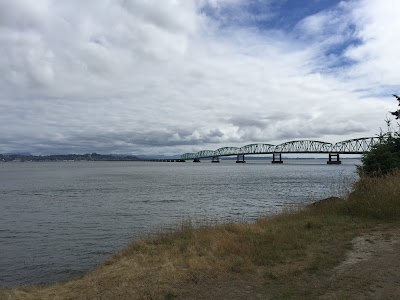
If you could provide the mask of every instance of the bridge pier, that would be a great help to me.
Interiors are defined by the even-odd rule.
[[[236,163],[245,163],[246,161],[245,160],[245,156],[243,155],[237,155],[237,158]]]
[[[196,158],[192,161],[197,163],[198,162],[199,164],[200,160],[199,158]]]
[[[338,153],[334,154],[330,153],[329,156],[329,161],[328,159],[327,164],[341,164],[340,158]],[[336,160],[332,160],[332,158],[336,158]]]
[[[219,156],[214,156],[216,157],[212,157],[212,161],[210,162],[215,163],[220,163],[220,161]]]
[[[276,163],[280,164],[283,163],[282,158],[282,154],[280,153],[273,153],[273,159],[271,163],[276,164]],[[278,161],[275,157],[276,154],[279,158],[279,159]]]

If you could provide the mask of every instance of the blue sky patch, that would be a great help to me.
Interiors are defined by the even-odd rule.
[[[202,12],[214,19],[223,27],[230,26],[255,26],[262,30],[279,29],[287,31],[291,31],[296,24],[303,19],[308,16],[315,14],[324,10],[333,8],[342,1],[336,0],[299,0],[271,1],[254,0],[250,1],[243,1],[236,3],[221,3],[214,5],[208,3],[202,7]]]

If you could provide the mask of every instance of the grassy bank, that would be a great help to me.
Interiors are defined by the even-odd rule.
[[[328,199],[298,210],[284,213],[276,216],[263,218],[251,224],[228,224],[195,228],[188,221],[173,233],[160,234],[155,237],[133,243],[111,257],[101,266],[78,279],[45,287],[31,287],[8,290],[0,290],[0,299],[203,299],[244,298],[247,289],[255,296],[247,299],[265,298],[280,299],[310,299],[326,288],[324,281],[319,279],[325,277],[340,262],[351,245],[350,241],[359,234],[378,228],[399,226],[400,208],[400,172],[382,178],[363,178],[356,184],[355,189],[347,199]]]

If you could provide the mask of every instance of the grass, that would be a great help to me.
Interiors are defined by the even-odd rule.
[[[344,258],[345,253],[349,248],[350,242],[355,236],[379,226],[397,226],[400,215],[400,171],[382,178],[362,178],[356,183],[354,191],[345,199],[332,198],[301,209],[285,212],[275,216],[262,218],[253,223],[231,223],[219,225],[194,227],[190,221],[184,222],[173,232],[158,234],[153,237],[132,243],[113,255],[102,265],[78,279],[47,286],[22,287],[10,290],[0,290],[0,299],[186,299],[190,292],[197,289],[203,292],[218,285],[222,289],[242,291],[241,282],[257,284],[260,293],[269,295],[275,299],[310,299],[326,287],[319,280],[312,280],[316,285],[310,286],[310,278],[317,278],[327,273]]]
[[[380,177],[364,177],[356,183],[354,192],[350,194],[349,199],[342,208],[344,213],[356,217],[362,217],[383,220],[395,220],[399,218],[400,214],[400,171],[378,178]]]

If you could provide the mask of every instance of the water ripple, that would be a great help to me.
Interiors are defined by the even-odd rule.
[[[263,162],[249,162],[246,166],[224,161],[217,166],[211,163],[193,164],[152,164],[137,162],[121,164],[117,162],[75,163],[64,162],[56,163],[28,163],[2,164],[0,170],[0,181],[3,187],[0,196],[0,287],[11,287],[24,284],[39,284],[66,280],[80,275],[104,261],[107,255],[124,246],[127,242],[163,227],[174,224],[188,218],[206,223],[233,220],[251,221],[267,213],[274,213],[286,207],[340,193],[335,187],[340,182],[355,180],[355,161],[345,160],[341,166],[327,166],[325,159],[318,165],[308,161],[292,160],[279,167]]]

